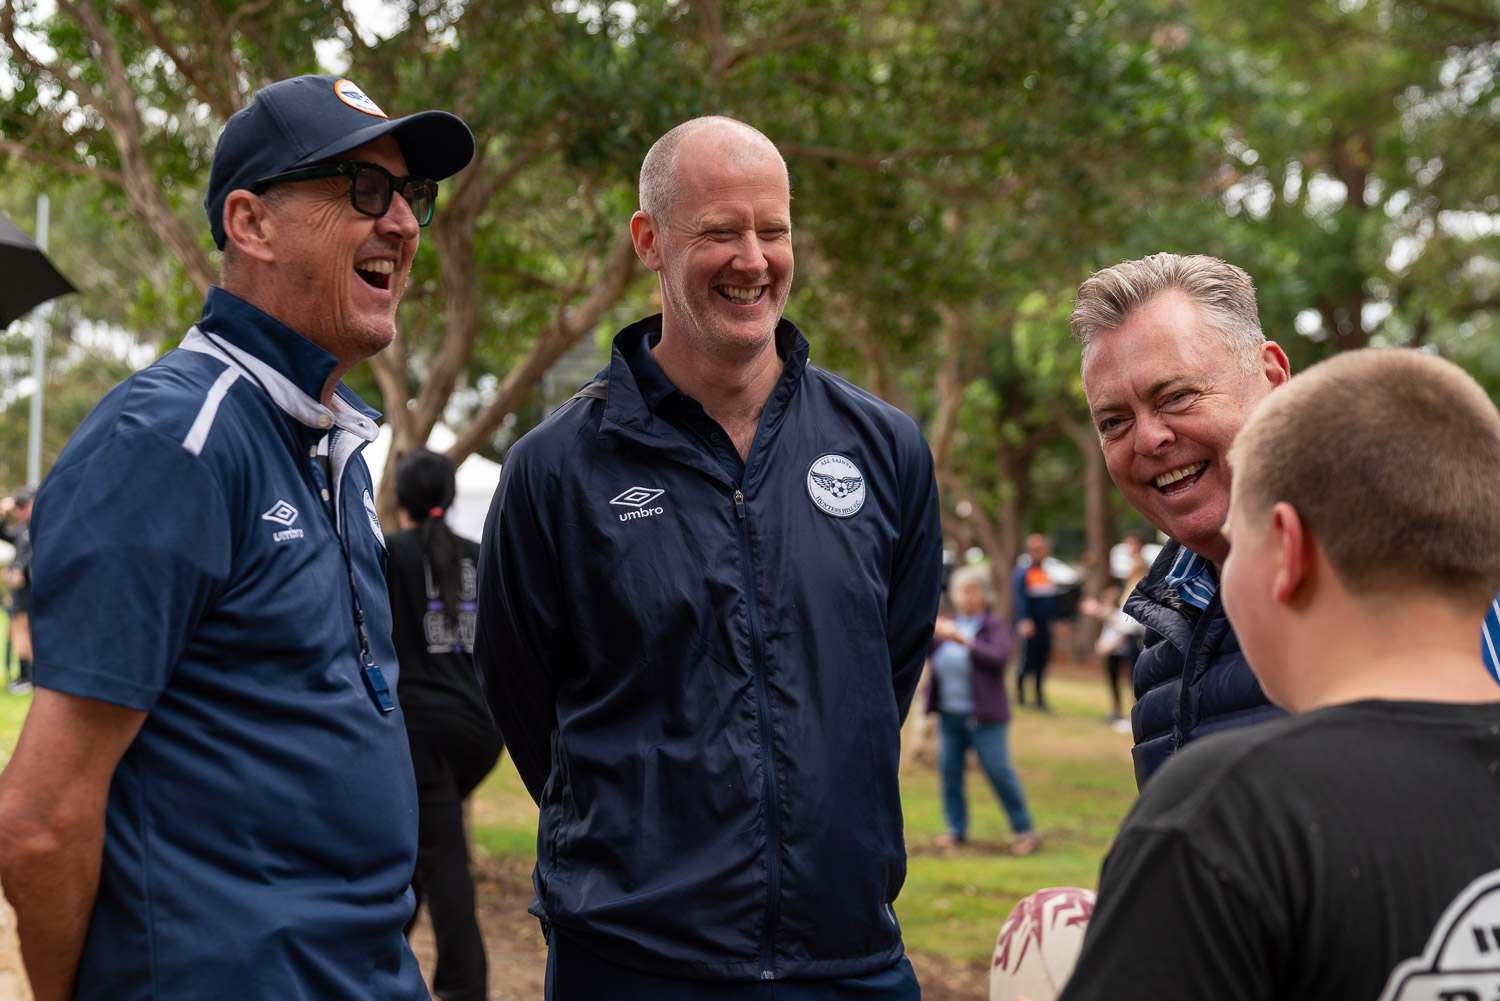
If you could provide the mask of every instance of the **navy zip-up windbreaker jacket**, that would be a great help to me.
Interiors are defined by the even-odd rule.
[[[1151,568],[1128,599],[1124,611],[1146,627],[1142,651],[1133,667],[1136,702],[1131,713],[1135,743],[1133,757],[1138,788],[1184,744],[1217,731],[1253,724],[1285,713],[1269,702],[1242,652],[1217,592],[1202,613],[1193,619],[1183,612],[1183,601],[1167,596],[1166,577],[1182,548],[1175,540],[1163,548]]]
[[[747,463],[736,479],[706,416],[690,427],[652,409],[696,404],[661,388],[664,379],[645,353],[661,328],[658,315],[617,335],[604,398],[575,398],[512,447],[484,533],[476,657],[489,704],[526,785],[541,806],[533,911],[602,957],[647,972],[689,979],[744,980],[859,976],[886,968],[903,954],[893,903],[906,875],[898,776],[899,731],[925,658],[940,592],[941,538],[931,453],[915,424],[898,410],[806,362],[808,343],[783,319],[775,335],[785,368],[764,410]],[[631,359],[660,382],[643,388]]]

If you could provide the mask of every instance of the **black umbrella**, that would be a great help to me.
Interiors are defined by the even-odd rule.
[[[77,291],[57,270],[33,241],[0,213],[0,330],[38,304],[61,295]]]

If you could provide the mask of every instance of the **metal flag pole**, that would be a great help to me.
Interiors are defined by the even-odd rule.
[[[33,319],[32,354],[32,372],[34,384],[30,404],[27,470],[27,484],[37,485],[41,478],[41,459],[46,330],[51,308],[50,300],[38,309]],[[44,193],[37,197],[36,243],[44,255],[47,251],[50,205],[48,196]]]

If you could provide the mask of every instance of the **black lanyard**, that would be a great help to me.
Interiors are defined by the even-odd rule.
[[[367,687],[382,713],[392,712],[396,707],[383,673],[375,662],[371,651],[353,565],[352,556],[343,535],[338,532],[338,509],[333,512],[335,532],[339,537],[345,559],[351,590],[354,620],[360,640],[360,660],[362,673]],[[330,432],[330,461],[332,457],[333,436]],[[336,488],[333,495],[336,505],[340,503]]]
[[[332,510],[325,503],[325,510],[332,519],[334,531],[344,557],[351,591],[353,618],[359,638],[361,671],[367,688],[382,713],[391,713],[397,707],[383,673],[373,659],[362,606],[357,587],[352,555],[344,535],[339,529],[339,511],[342,503],[337,486],[333,481],[333,453],[338,427],[328,431],[328,462],[325,473],[331,492]],[[210,333],[200,327],[200,331],[223,351],[226,357],[260,387],[274,406],[275,399],[261,380],[247,367],[236,364],[232,353]]]

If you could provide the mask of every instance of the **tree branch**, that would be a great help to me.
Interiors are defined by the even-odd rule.
[[[97,12],[90,4],[64,0],[57,0],[58,8],[72,18],[95,47],[116,109],[106,116],[119,155],[124,187],[134,210],[142,220],[168,247],[183,266],[200,294],[205,294],[218,275],[199,246],[196,236],[173,211],[146,157],[142,126],[124,62],[119,50]]]
[[[0,140],[0,154],[7,154],[26,161],[36,163],[58,171],[75,175],[100,178],[108,182],[124,187],[124,176],[117,171],[107,168],[88,165],[80,162],[55,159],[32,149],[20,143],[8,140]]]
[[[836,21],[839,17],[858,9],[857,4],[845,8],[805,10],[784,19],[779,23],[777,31],[769,37],[753,42],[749,42],[730,52],[725,44],[722,54],[715,52],[714,68],[720,79],[742,62],[753,57],[792,48],[805,43],[841,37],[838,33],[825,28],[801,30],[806,26]],[[721,25],[717,35],[723,44],[723,33]],[[719,16],[716,8],[715,17]]]
[[[231,105],[212,89],[198,72],[192,62],[185,58],[163,33],[139,0],[124,0],[123,9],[147,36],[150,41],[169,58],[176,71],[200,99],[221,119],[229,118],[239,107]]]
[[[6,0],[4,12],[0,17],[0,28],[13,54],[17,59],[37,72],[50,78],[73,93],[81,103],[99,113],[111,131],[118,119],[113,110],[95,91],[80,79],[75,79],[62,64],[47,63],[33,56],[18,40],[15,33],[14,0]],[[64,0],[58,6],[69,11],[74,5]]]
[[[491,436],[507,414],[513,412],[542,375],[581,337],[595,327],[607,309],[614,305],[624,293],[636,271],[636,255],[629,233],[625,232],[615,240],[607,257],[600,277],[582,303],[567,312],[561,324],[554,322],[540,332],[532,349],[525,358],[506,375],[494,399],[476,416],[459,436],[447,455],[457,466]]]
[[[1422,7],[1429,11],[1435,11],[1446,15],[1458,21],[1462,21],[1484,28],[1494,30],[1500,29],[1500,16],[1486,14],[1439,0],[1424,0]],[[1488,41],[1493,39],[1484,39]]]
[[[243,34],[254,42],[269,65],[271,78],[277,80],[289,78],[295,75],[291,68],[281,56],[275,47],[273,39],[267,37],[265,33],[256,26],[247,25],[243,30]]]
[[[518,175],[546,148],[547,140],[541,137],[535,137],[519,148],[509,163],[500,169],[491,177],[484,179],[475,195],[477,203],[476,208],[481,209],[515,180]]]
[[[939,157],[959,157],[985,154],[1003,145],[998,142],[980,146],[950,147],[928,146],[917,146],[887,153],[865,153],[827,147],[792,142],[778,144],[778,148],[784,156],[790,159],[821,160],[843,163],[866,169],[881,169],[893,164],[922,158]]]
[[[370,52],[370,48],[364,41],[357,28],[356,20],[350,12],[344,0],[333,0],[333,7],[338,17],[351,37],[351,47],[359,58],[365,56]]]
[[[728,67],[731,56],[725,34],[721,8],[718,0],[699,0],[694,5],[702,27],[702,33],[710,54],[710,78],[721,84]]]
[[[399,329],[389,346],[369,359],[371,368],[382,395],[387,422],[393,426],[393,450],[395,445],[394,437],[406,437],[402,433],[411,422],[411,416],[408,406],[409,397],[406,384],[406,355],[404,339]]]
[[[940,346],[942,358],[936,381],[936,410],[933,419],[930,441],[936,468],[940,471],[940,475],[957,479],[954,470],[954,456],[964,382],[961,374],[959,345],[964,340],[970,324],[970,317],[967,310],[944,310],[946,321],[940,334]]]

